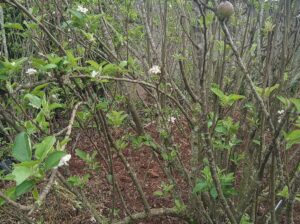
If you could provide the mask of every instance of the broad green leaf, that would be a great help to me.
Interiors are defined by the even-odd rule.
[[[66,155],[66,153],[62,151],[56,151],[52,153],[46,158],[45,163],[45,169],[47,170],[51,169],[55,167],[59,164],[61,158]]]
[[[30,161],[32,156],[31,144],[29,136],[25,132],[21,132],[16,136],[14,144],[12,149],[12,153],[13,157],[19,161],[23,162],[24,161]]]
[[[40,68],[45,71],[50,70],[58,67],[56,66],[58,65],[54,64],[51,63],[46,65]]]
[[[278,193],[277,194],[277,195],[282,197],[286,199],[289,197],[289,191],[287,186],[286,186]]]
[[[33,172],[32,168],[27,167],[23,166],[18,166],[17,168],[16,166],[12,172],[13,177],[14,175],[14,180],[16,181],[16,185],[19,185],[20,184],[28,178],[33,174]]]
[[[288,150],[291,146],[300,142],[300,130],[294,130],[286,134],[285,135],[285,139],[287,143],[287,148]]]
[[[158,190],[159,191],[155,191],[153,194],[154,196],[158,196],[159,197],[163,196],[163,192]]]
[[[286,98],[282,96],[277,96],[277,99],[282,102],[282,105],[283,103],[285,107],[286,105],[286,108],[289,104],[289,99]]]
[[[259,87],[257,87],[255,88],[259,95],[265,97],[269,97],[274,90],[278,89],[280,85],[278,84],[273,85],[275,86],[268,87],[264,89]]]
[[[16,187],[16,196],[18,197],[25,193],[29,192],[34,187],[35,183],[33,180],[26,180]]]
[[[85,161],[87,159],[88,155],[89,154],[79,149],[76,149],[76,153],[75,154],[80,158]]]
[[[212,187],[210,190],[210,194],[214,200],[215,199],[216,199],[218,195],[218,194],[215,187]]]
[[[41,108],[42,100],[38,97],[34,95],[30,94],[26,94],[24,98],[29,100],[29,105],[37,109],[40,109]]]
[[[126,61],[121,61],[119,65],[121,68],[125,68],[128,64],[128,62]]]
[[[38,144],[36,144],[35,149],[36,147],[35,154],[36,158],[39,159],[43,160],[51,150],[56,141],[56,140],[55,136],[47,136],[42,142]]]
[[[108,115],[107,113],[108,121],[109,123],[114,126],[119,127],[123,122],[128,115],[123,112],[125,111],[111,111]]]
[[[49,109],[52,110],[54,110],[58,108],[63,108],[64,107],[63,104],[57,103],[53,103],[49,105]]]
[[[206,182],[202,180],[203,181],[198,182],[195,186],[193,190],[193,194],[200,193],[204,191],[206,191],[208,186]]]
[[[101,65],[100,65],[96,62],[92,60],[87,60],[89,61],[85,61],[89,64],[90,64],[93,69],[97,71],[100,69]]]
[[[213,84],[211,88],[211,91],[216,95],[217,95],[221,103],[221,105],[227,107],[227,106],[231,106],[237,101],[241,99],[244,99],[245,97],[241,95],[233,94],[228,95],[228,96],[224,94],[222,90],[217,86],[219,85]]]
[[[46,84],[42,84],[35,87],[31,92],[31,94],[36,95],[41,95],[38,93],[40,93],[42,89],[46,88],[49,84],[50,83],[44,83]]]
[[[211,91],[220,98],[220,100],[224,99],[226,96],[219,88],[219,87],[215,85],[216,86],[211,87]]]
[[[297,110],[297,112],[300,112],[300,99],[296,98],[291,98],[290,100],[295,106]]]
[[[113,64],[107,64],[103,69],[103,74],[106,75],[112,75],[116,74],[119,70],[119,67],[117,65]]]
[[[77,176],[72,176],[67,179],[67,180],[71,185],[76,186],[82,188],[88,183],[90,176],[89,174],[85,174],[83,177]]]
[[[6,28],[14,29],[19,30],[24,30],[24,29],[20,23],[5,23],[4,26]]]

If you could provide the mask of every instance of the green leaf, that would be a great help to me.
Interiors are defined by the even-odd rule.
[[[216,199],[218,195],[218,194],[215,187],[212,187],[210,190],[210,194],[213,199]]]
[[[226,96],[219,88],[217,85],[215,85],[211,87],[211,91],[220,98],[220,100],[224,99]]]
[[[4,192],[6,196],[13,200],[16,200],[17,199],[15,191],[16,189],[16,187],[11,187],[9,188]],[[6,203],[5,199],[4,199],[0,197],[0,206],[1,206]]]
[[[36,144],[35,149],[36,147],[35,154],[36,158],[39,159],[43,160],[47,155],[53,147],[54,143],[55,145],[56,140],[55,136],[47,136],[42,142],[38,144]]]
[[[205,181],[201,181],[199,182],[195,185],[195,186],[193,190],[193,194],[202,193],[200,192],[206,191],[208,186],[206,182]]]
[[[67,180],[71,185],[76,186],[82,188],[88,183],[90,176],[89,174],[85,174],[83,177],[77,176],[72,176],[67,179]]]
[[[289,104],[289,99],[286,98],[282,96],[277,96],[277,99],[283,104],[285,104],[283,105],[287,107]]]
[[[211,91],[216,95],[217,95],[221,103],[221,105],[227,107],[227,106],[231,106],[237,101],[246,97],[244,96],[235,94],[225,95],[219,87],[218,85],[214,84],[213,84],[211,88]]]
[[[26,132],[21,132],[16,136],[13,148],[12,149],[12,154],[15,159],[22,162],[25,161],[30,161],[32,156],[31,144],[30,139]]]
[[[16,166],[12,172],[13,177],[14,175],[14,180],[16,181],[16,185],[19,185],[20,184],[28,178],[33,174],[32,168],[27,167],[23,166],[18,166],[17,168]]]
[[[26,94],[24,98],[29,100],[29,105],[37,109],[40,109],[41,108],[42,100],[38,97],[34,95],[30,94]]]
[[[120,67],[125,68],[128,64],[128,62],[126,61],[121,61],[119,65]]]
[[[75,154],[80,158],[85,161],[87,159],[88,155],[89,154],[79,149],[76,149],[75,151],[76,153]]]
[[[52,69],[57,68],[57,65],[55,64],[49,63],[51,64],[48,64],[42,67],[41,69],[45,71],[51,70]]]
[[[55,103],[53,103],[49,105],[49,109],[52,110],[54,110],[58,108],[63,108],[64,107],[63,104]]]
[[[32,194],[35,201],[37,201],[39,198],[39,193],[37,189],[37,187],[33,187],[35,188],[32,190]]]
[[[287,148],[288,150],[291,146],[300,142],[300,130],[294,130],[286,134],[285,135],[285,139],[288,145],[287,144]]]
[[[290,100],[295,106],[297,110],[297,112],[300,112],[300,99],[295,98],[291,98]]]
[[[57,166],[59,163],[62,157],[66,155],[66,153],[62,151],[56,151],[52,153],[46,158],[45,163],[45,169],[48,170],[53,168]]]
[[[265,97],[269,97],[274,90],[278,89],[280,85],[278,84],[273,85],[275,86],[268,87],[264,89],[259,87],[257,87],[255,88],[259,95]]]
[[[159,191],[155,191],[153,194],[154,196],[158,196],[159,197],[163,196],[163,192],[158,190]]]
[[[16,187],[16,196],[18,197],[25,193],[29,192],[34,187],[35,183],[33,180],[26,180]]]
[[[24,30],[24,29],[20,23],[5,23],[4,26],[6,28],[14,29],[19,30]]]
[[[282,197],[286,199],[289,197],[289,193],[288,186],[285,186],[277,195]]]
[[[103,69],[103,73],[104,75],[108,75],[108,76],[116,74],[119,70],[119,67],[117,65],[113,64],[107,64]]]
[[[110,112],[107,116],[108,118],[108,122],[112,125],[118,127],[120,126],[128,115],[123,113],[125,112],[123,111],[114,111]]]

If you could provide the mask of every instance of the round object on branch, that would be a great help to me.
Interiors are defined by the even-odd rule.
[[[234,12],[234,8],[231,2],[228,1],[224,1],[220,3],[217,7],[217,16],[220,17],[218,18],[222,20],[226,19],[230,19],[229,18]]]

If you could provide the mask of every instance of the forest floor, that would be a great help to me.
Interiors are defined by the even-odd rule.
[[[104,140],[95,129],[91,128],[83,131],[79,129],[74,129],[72,136],[72,140],[68,145],[68,151],[73,155],[68,168],[62,168],[61,173],[68,175],[77,175],[81,176],[87,173],[90,173],[90,179],[83,191],[89,200],[102,215],[108,217],[112,206],[112,193],[110,184],[106,175],[108,167],[103,163],[99,171],[85,170],[86,166],[82,160],[75,155],[75,149],[78,148],[84,151],[89,152],[94,151],[96,145],[105,154]],[[154,156],[150,148],[146,146],[138,150],[134,150],[128,146],[123,153],[132,167],[134,169],[151,207],[156,208],[166,207],[170,208],[174,206],[174,201],[169,197],[159,197],[153,194],[155,191],[160,190],[161,183],[168,183],[167,178],[159,165],[164,161]],[[36,213],[37,218],[43,216],[45,224],[90,224],[95,223],[88,211],[82,210],[79,202],[68,192],[63,190],[56,184],[53,189],[47,197],[46,201],[42,208]],[[115,177],[118,183],[128,210],[133,214],[139,212],[143,212],[143,204],[125,168],[119,158],[114,156],[113,161],[113,165],[115,172]],[[189,129],[186,124],[176,124],[176,121],[172,128],[174,138],[174,142],[180,146],[180,156],[187,169],[189,168],[189,163],[191,156],[190,150]],[[186,223],[178,218],[168,217],[157,217],[137,222],[141,224],[177,224]],[[187,194],[188,196],[187,187],[184,180],[183,175],[174,171],[176,178],[178,188],[184,201],[188,201]],[[119,219],[124,218],[126,214],[119,196],[115,191],[115,216]],[[6,214],[0,209],[0,222],[9,224],[18,223],[17,219]],[[149,124],[145,131],[155,139],[159,139],[155,124]],[[300,224],[300,205],[296,204],[294,216],[295,218],[295,224]],[[121,130],[113,135],[117,137],[122,135]],[[285,223],[283,216],[280,223]],[[99,161],[103,162],[100,156]]]

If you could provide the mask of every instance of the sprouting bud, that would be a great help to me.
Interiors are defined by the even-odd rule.
[[[220,3],[217,7],[217,14],[220,20],[229,19],[229,18],[234,12],[234,8],[232,4],[228,1],[224,1]]]

